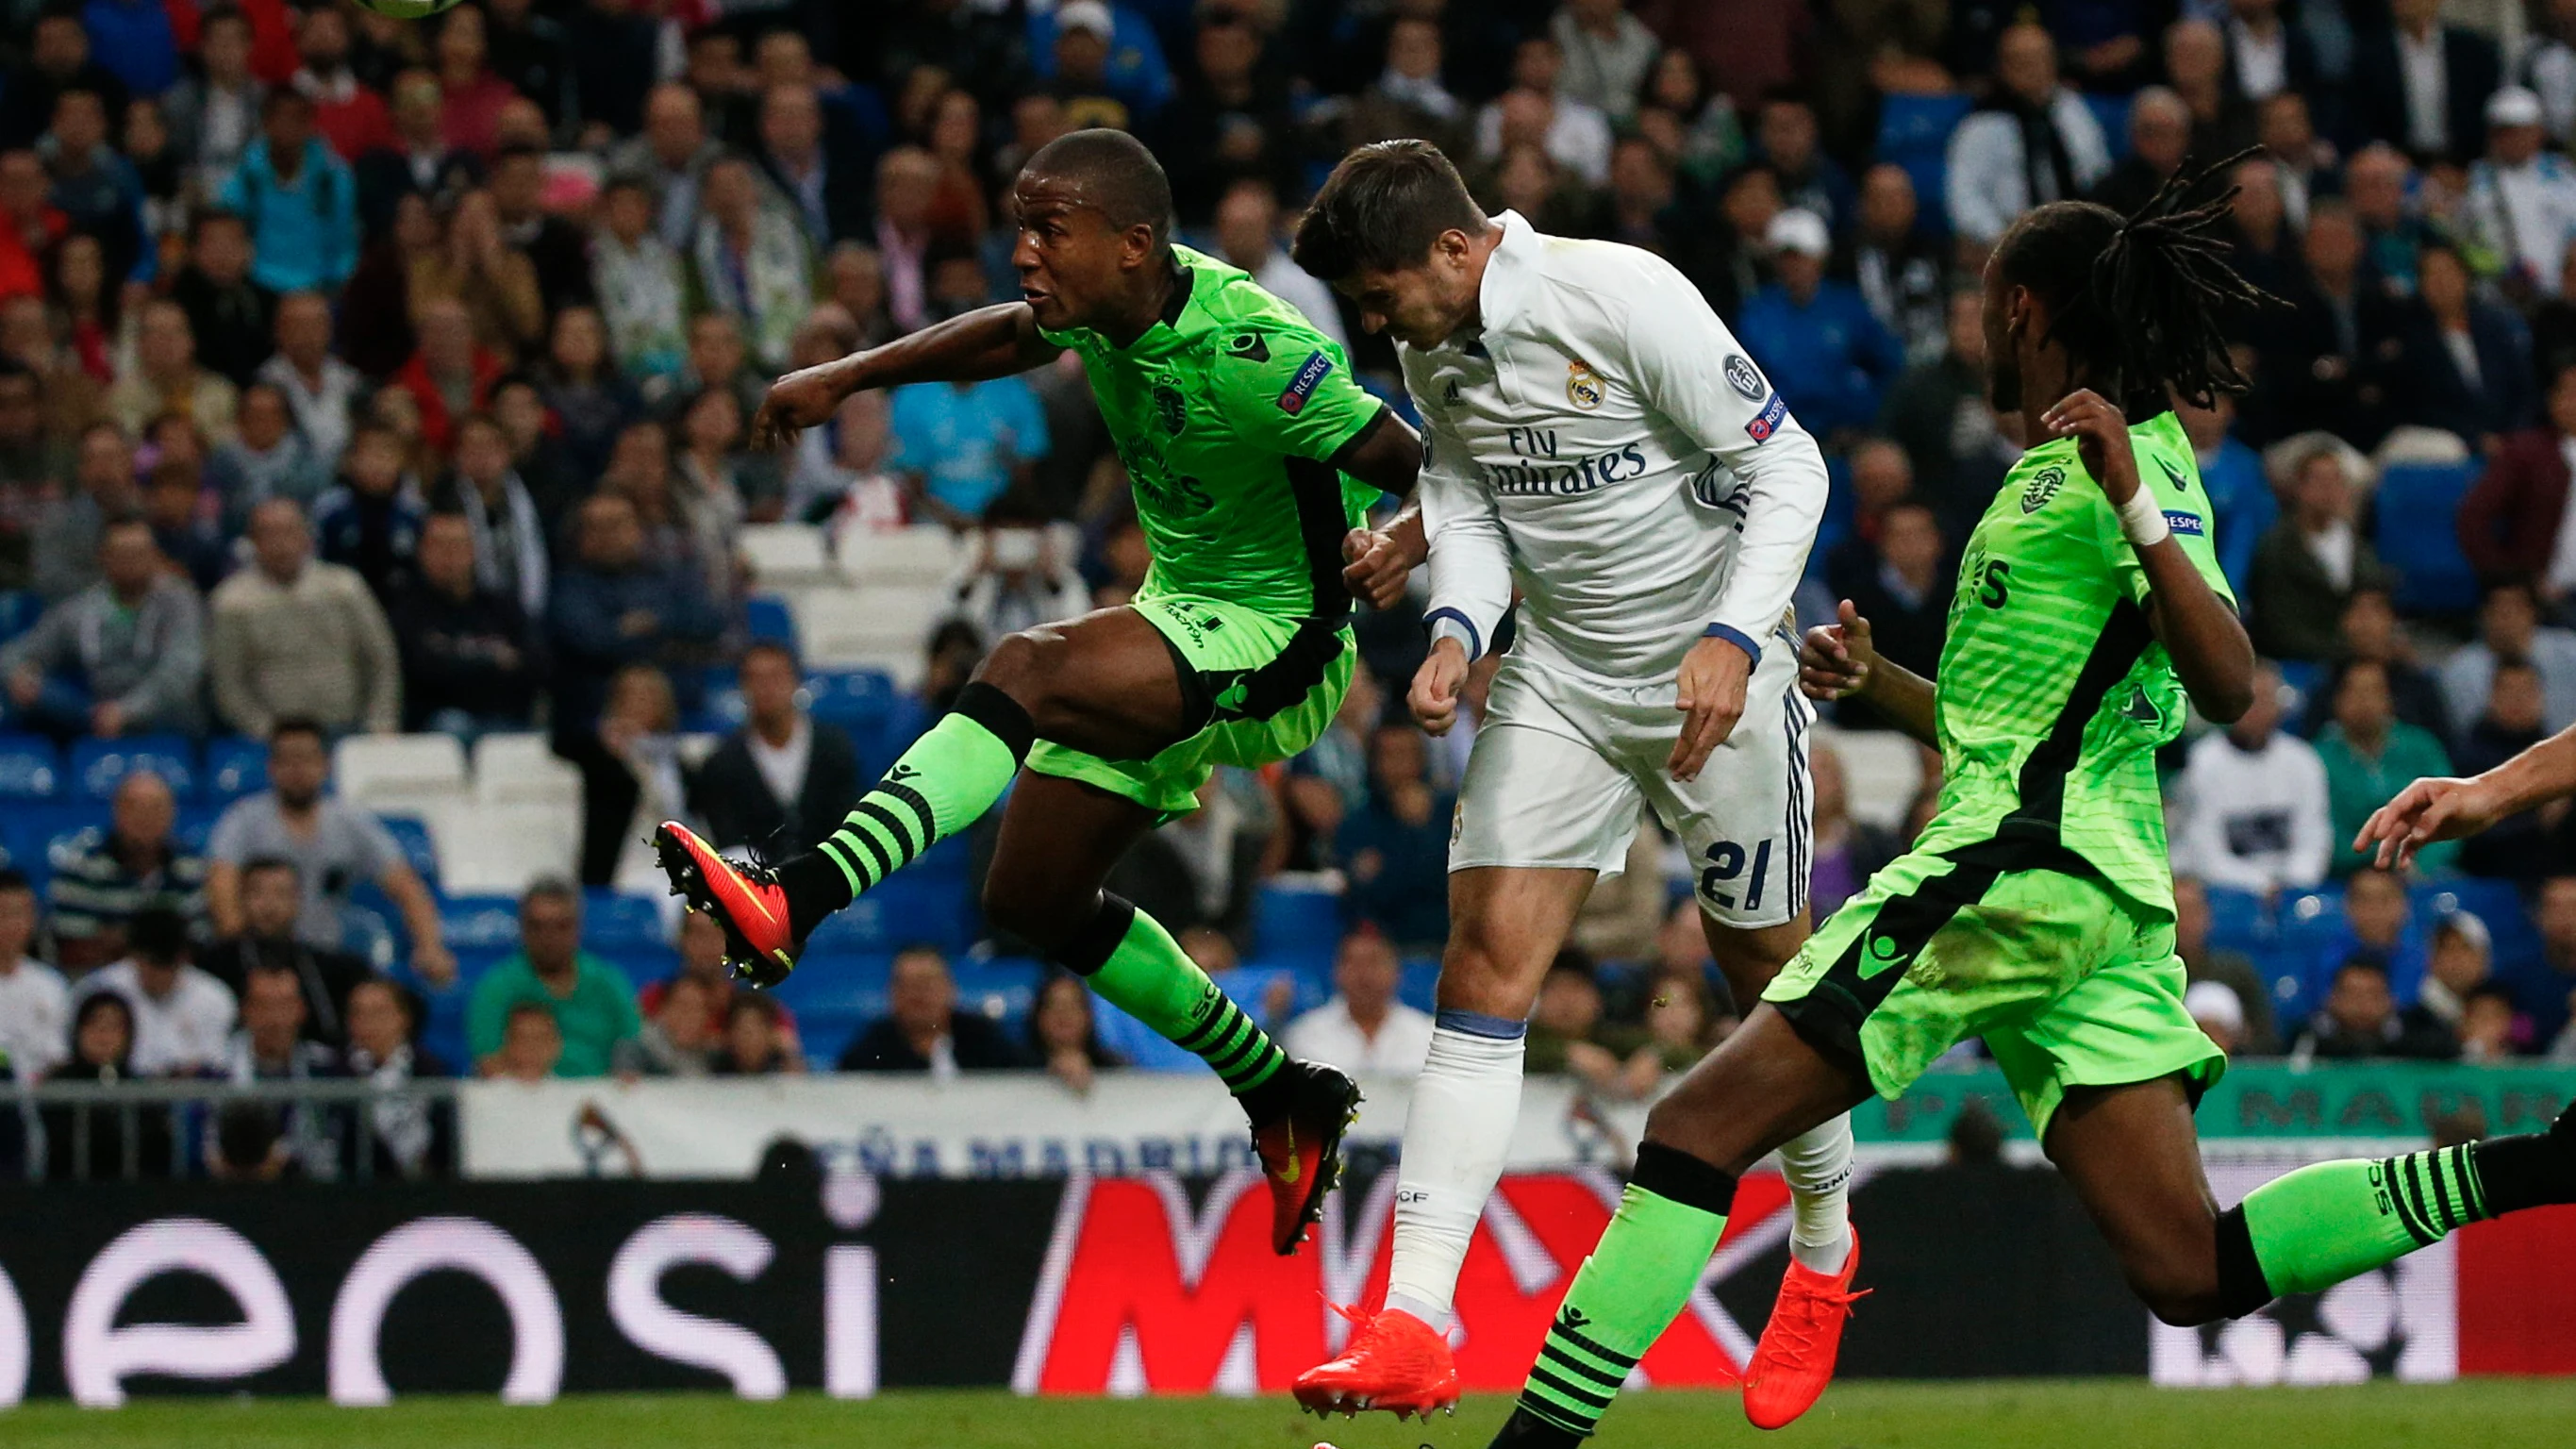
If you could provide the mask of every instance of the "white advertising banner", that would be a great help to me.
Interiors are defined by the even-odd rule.
[[[977,1074],[949,1081],[856,1074],[728,1080],[565,1080],[542,1083],[474,1082],[463,1087],[460,1109],[464,1172],[485,1179],[590,1176],[741,1179],[753,1176],[769,1143],[790,1137],[814,1150],[828,1166],[890,1177],[1122,1176],[1145,1171],[1215,1173],[1251,1163],[1244,1115],[1213,1080],[1141,1072],[1103,1072],[1085,1095],[1042,1073]],[[1579,1097],[1562,1078],[1527,1081],[1508,1166],[1516,1171],[1624,1161],[1643,1128],[1644,1104],[1601,1105]],[[1409,1109],[1410,1081],[1369,1079],[1352,1142],[1397,1143]]]

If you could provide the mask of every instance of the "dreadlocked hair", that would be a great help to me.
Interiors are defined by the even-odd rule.
[[[2217,234],[2238,190],[2234,186],[2197,205],[2186,204],[2213,179],[2259,153],[2258,147],[2197,170],[2186,162],[2130,217],[2091,202],[2053,202],[2025,214],[1996,246],[1999,279],[2027,288],[2047,304],[2051,321],[2046,340],[2059,342],[2093,385],[2136,421],[2167,410],[2174,396],[2206,409],[2220,393],[2243,394],[2251,384],[2230,354],[2224,326],[2231,316],[2280,301],[2240,276],[2226,261],[2227,243]]]

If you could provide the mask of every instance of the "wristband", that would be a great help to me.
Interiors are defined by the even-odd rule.
[[[2148,548],[2170,536],[2170,528],[2160,504],[2141,480],[2140,486],[2130,499],[2117,507],[2124,536],[2137,548]]]

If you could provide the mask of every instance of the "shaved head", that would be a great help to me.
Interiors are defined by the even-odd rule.
[[[1140,141],[1125,132],[1104,127],[1073,131],[1039,148],[1023,167],[1023,181],[1042,180],[1069,190],[1075,203],[1098,210],[1113,230],[1122,231],[1140,225],[1152,227],[1158,252],[1167,247],[1172,226],[1172,192],[1163,167]]]

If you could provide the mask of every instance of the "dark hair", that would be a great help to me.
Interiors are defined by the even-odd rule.
[[[14,867],[0,866],[0,894],[23,891],[32,893],[34,888],[32,882],[26,874]]]
[[[1139,224],[1152,227],[1158,252],[1168,247],[1173,223],[1173,203],[1169,180],[1159,161],[1139,140],[1123,131],[1097,127],[1068,132],[1040,148],[1023,164],[1023,174],[1079,179],[1085,200],[1099,210],[1113,228],[1122,231]]]
[[[119,992],[102,990],[81,999],[73,1012],[66,1036],[70,1057],[76,1061],[79,1057],[78,1040],[90,1017],[104,1010],[113,1010],[124,1016],[126,1039],[125,1046],[116,1064],[122,1071],[130,1061],[134,1043],[136,1021],[132,1005]]]
[[[2063,347],[2094,388],[2115,402],[2134,422],[2170,409],[2170,395],[2210,408],[2220,392],[2242,394],[2251,385],[2228,351],[2226,315],[2274,301],[2228,266],[2218,230],[2229,214],[2235,187],[2196,207],[2183,205],[2195,192],[2254,152],[2249,150],[2208,168],[2182,168],[2130,217],[2092,202],[2056,202],[2027,213],[2008,229],[1994,250],[1997,276],[2004,284],[2024,286],[2046,303],[2050,318],[2048,338]]]
[[[1331,283],[1362,271],[1397,271],[1423,263],[1437,239],[1450,230],[1479,233],[1488,223],[1451,161],[1435,146],[1422,140],[1401,139],[1374,143],[1351,151],[1333,170],[1299,222],[1291,250],[1292,259],[1304,270]]]
[[[289,735],[308,735],[318,744],[328,746],[328,733],[317,720],[304,716],[288,716],[277,720],[272,724],[267,743],[272,748]]]
[[[300,865],[288,857],[270,854],[252,857],[243,864],[240,871],[241,878],[246,882],[251,876],[270,871],[284,871],[301,879]]]
[[[2341,960],[2334,974],[2338,980],[2347,973],[2359,970],[2378,976],[2384,983],[2390,976],[2388,963],[2378,954],[2371,952],[2357,952]]]
[[[128,945],[134,957],[160,964],[174,964],[184,960],[190,949],[188,924],[179,912],[167,906],[147,906],[131,918],[127,930]]]

